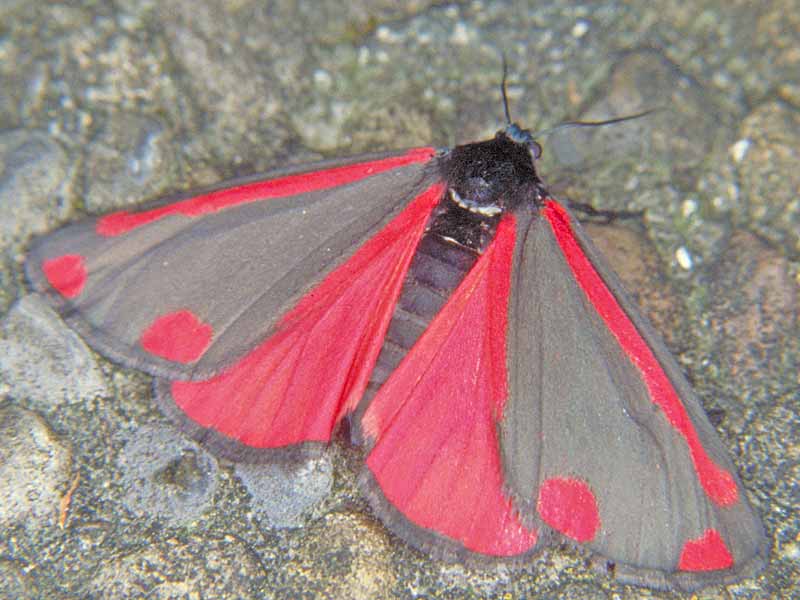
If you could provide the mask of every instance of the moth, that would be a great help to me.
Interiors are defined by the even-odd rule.
[[[124,210],[74,223],[35,241],[25,267],[30,282],[93,347],[116,362],[153,374],[157,404],[188,434],[233,460],[268,461],[328,444],[345,421],[353,440],[365,447],[362,486],[379,518],[402,539],[438,558],[482,561],[524,556],[567,541],[586,550],[598,565],[623,581],[660,588],[690,590],[751,575],[763,565],[766,535],[722,444],[676,361],[626,293],[567,205],[552,199],[535,167],[542,150],[530,132],[509,121],[492,139],[445,149],[426,147],[298,166],[173,197],[136,210]]]

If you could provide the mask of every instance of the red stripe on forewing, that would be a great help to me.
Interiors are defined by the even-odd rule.
[[[681,400],[655,356],[584,253],[573,233],[569,216],[563,208],[553,201],[547,201],[544,211],[553,232],[576,279],[589,300],[632,362],[639,370],[650,394],[652,401],[662,409],[669,422],[686,440],[698,478],[706,493],[713,502],[721,506],[730,506],[738,501],[738,490],[733,476],[713,462],[707,454]]]
[[[349,183],[392,169],[429,160],[435,153],[434,148],[416,148],[403,155],[378,160],[292,175],[275,179],[255,182],[218,190],[153,209],[135,213],[121,211],[107,215],[98,219],[96,225],[96,233],[103,236],[116,236],[170,215],[179,215],[194,217],[214,212],[240,204],[295,195],[330,188]]]
[[[506,355],[507,315],[515,232],[513,215],[501,220],[494,240],[371,402],[361,422],[365,434],[376,443],[367,458],[367,465],[387,500],[411,522],[459,542],[470,551],[503,557],[523,553],[536,545],[537,531],[524,528],[509,498],[504,494],[501,462],[496,428],[507,397]]]
[[[174,402],[194,421],[252,447],[278,447],[309,441],[329,441],[334,428],[344,414],[352,410],[362,395],[379,352],[407,271],[431,211],[441,197],[444,186],[436,184],[420,195],[402,212],[308,293],[280,320],[275,333],[249,354],[217,376],[204,381],[173,383],[171,389]]]
[[[43,261],[41,267],[43,274],[53,288],[66,298],[75,298],[83,291],[87,278],[87,271],[84,258],[80,255],[70,254]]]
[[[588,484],[578,479],[555,477],[544,480],[540,487],[537,509],[543,521],[557,531],[578,542],[588,542],[594,538],[600,526],[599,513],[595,496]]]
[[[184,309],[163,315],[154,320],[148,328],[141,334],[140,341],[143,349],[157,356],[180,363],[187,363],[195,361],[199,358],[211,343],[213,332],[212,327],[202,321],[189,310]]]
[[[733,566],[734,562],[731,554],[720,534],[715,529],[707,529],[701,537],[686,542],[681,553],[678,568],[684,571],[707,571],[727,569]]]

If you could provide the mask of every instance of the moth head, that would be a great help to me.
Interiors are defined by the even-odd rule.
[[[541,147],[533,138],[530,132],[515,125],[509,125],[506,129],[499,131],[494,138],[486,141],[458,146],[449,153],[444,168],[448,189],[448,199],[463,209],[483,217],[493,218],[508,210],[513,210],[527,199],[537,201],[540,183],[534,164],[541,153]]]
[[[542,146],[536,140],[530,130],[522,128],[515,123],[509,123],[505,129],[496,135],[504,135],[515,143],[523,145],[527,148],[533,163],[542,156]]]

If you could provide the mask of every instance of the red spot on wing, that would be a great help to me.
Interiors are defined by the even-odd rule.
[[[555,530],[578,542],[588,542],[594,538],[600,526],[599,513],[595,497],[587,483],[578,479],[570,478],[550,478],[541,483],[537,507],[542,520]]]
[[[713,462],[707,454],[681,400],[655,356],[584,253],[573,233],[569,216],[563,208],[553,201],[548,201],[544,211],[572,272],[589,300],[615,337],[626,354],[640,372],[647,387],[653,402],[661,408],[669,422],[686,440],[699,481],[710,499],[719,506],[730,506],[738,501],[738,490],[733,476]]]
[[[190,310],[180,310],[157,318],[141,335],[140,342],[143,348],[152,354],[175,362],[186,363],[196,361],[210,345],[213,333],[212,327],[199,319]]]
[[[204,381],[175,381],[171,389],[174,401],[192,420],[252,447],[279,447],[309,441],[329,441],[334,428],[344,414],[352,410],[362,395],[379,352],[407,271],[430,214],[444,190],[438,183],[416,198],[410,205],[304,297],[279,323],[275,333],[249,354],[217,376]]]
[[[734,562],[732,556],[720,534],[715,529],[707,529],[701,537],[687,541],[682,550],[678,566],[681,571],[707,571],[727,569],[733,566]]]
[[[170,215],[179,215],[194,217],[214,212],[240,204],[283,197],[325,189],[349,183],[392,169],[429,160],[436,151],[432,148],[418,148],[401,155],[378,160],[292,175],[276,179],[254,182],[214,191],[150,210],[132,213],[127,211],[121,211],[107,215],[99,219],[96,224],[96,233],[102,236],[116,236]]]
[[[87,271],[83,257],[77,254],[61,255],[52,259],[44,260],[41,265],[42,271],[51,286],[63,296],[67,298],[76,298],[82,291],[87,279]]]
[[[456,540],[471,551],[498,556],[521,554],[536,545],[537,532],[523,527],[509,498],[505,496],[496,427],[507,398],[506,352],[507,312],[515,232],[513,215],[500,222],[495,240],[482,255],[437,316],[370,403],[361,423],[365,434],[375,442],[366,463],[387,500],[415,524]]]

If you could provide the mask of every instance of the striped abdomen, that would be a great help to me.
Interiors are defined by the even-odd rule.
[[[382,348],[370,378],[361,407],[365,406],[395,369],[425,330],[484,250],[494,234],[498,220],[475,214],[454,204],[446,197],[433,213],[410,266]]]

